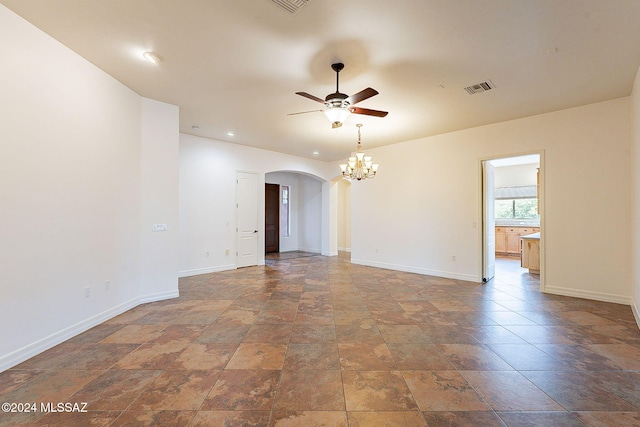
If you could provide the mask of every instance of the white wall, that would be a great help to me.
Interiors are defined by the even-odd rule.
[[[638,324],[640,327],[640,68],[636,75],[632,96],[632,116],[633,138],[634,155],[633,157],[634,173],[633,186],[634,184],[633,227],[633,301],[632,308]]]
[[[544,151],[542,184],[544,193],[543,265],[548,292],[625,303],[631,302],[631,204],[632,186],[630,97],[466,130],[374,149],[371,154],[382,164],[375,180],[352,186],[352,214],[354,218],[352,233],[352,262],[475,281],[481,281],[481,229],[480,160],[484,159]]]
[[[300,214],[299,219],[299,250],[313,252],[322,253],[322,247],[322,183],[316,179],[302,175],[299,178],[299,190],[297,203]]]
[[[537,172],[538,164],[525,164],[523,165],[518,165],[499,167],[495,167],[495,187],[503,187],[526,186],[537,185]]]
[[[235,182],[236,170],[258,173],[258,188],[264,188],[265,174],[276,171],[298,172],[327,180],[334,171],[328,163],[189,135],[180,134],[180,200],[179,204],[180,238],[180,276],[187,276],[235,268]],[[301,176],[298,182],[305,183],[309,180],[309,190],[299,192],[303,205],[310,202],[313,209],[319,209],[317,216],[329,210],[328,204],[318,205],[312,190],[314,179]],[[260,192],[258,207],[259,211],[258,262],[264,264],[264,192]],[[321,237],[329,226],[323,220],[317,221],[313,218],[312,222],[318,229]],[[305,236],[299,236],[299,248],[316,245]],[[225,248],[230,248],[230,255],[225,255]],[[321,242],[323,252],[325,243]],[[307,184],[301,184],[303,190]],[[299,224],[299,229],[305,225]]]
[[[3,65],[0,74],[0,147],[0,268],[1,272],[0,294],[0,372],[139,303],[141,291],[148,295],[158,295],[154,282],[145,280],[143,262],[168,261],[163,251],[148,255],[142,249],[141,216],[154,202],[155,195],[145,196],[145,205],[141,203],[141,194],[148,186],[141,166],[145,149],[141,143],[143,133],[150,133],[155,125],[149,118],[155,102],[145,100],[0,4],[0,55]],[[170,290],[165,286],[178,275],[176,270],[153,276],[162,283],[160,292]],[[177,113],[164,115],[162,119],[177,125]],[[177,200],[176,192],[164,196]],[[166,183],[162,172],[155,175]],[[178,176],[174,168],[166,174]],[[177,147],[177,131],[172,138]]]
[[[142,103],[142,126],[141,143],[142,151],[141,174],[141,280],[140,298],[144,301],[149,301],[178,296],[179,243],[178,214],[178,193],[179,125],[178,121],[179,111],[178,107],[143,98]],[[167,231],[153,232],[153,224],[167,224]]]

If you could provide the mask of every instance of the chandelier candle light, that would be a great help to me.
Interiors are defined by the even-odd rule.
[[[378,170],[379,164],[374,164],[371,157],[362,152],[361,141],[361,130],[362,124],[357,124],[358,130],[358,140],[357,151],[350,157],[348,159],[346,164],[340,164],[341,171],[345,179],[352,180],[358,180],[358,181],[369,178],[374,178]]]

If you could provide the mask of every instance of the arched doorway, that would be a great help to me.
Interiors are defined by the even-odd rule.
[[[277,171],[265,173],[265,259],[280,259],[302,256],[319,255],[322,251],[322,182],[317,178],[306,174],[289,171]]]

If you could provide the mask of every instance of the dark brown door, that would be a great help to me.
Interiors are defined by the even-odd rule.
[[[279,252],[279,197],[280,187],[276,184],[265,184],[265,253]]]

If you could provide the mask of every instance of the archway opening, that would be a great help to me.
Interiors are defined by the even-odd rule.
[[[322,181],[316,177],[302,173],[290,171],[275,171],[265,173],[265,261],[288,259],[320,255],[322,251]]]

